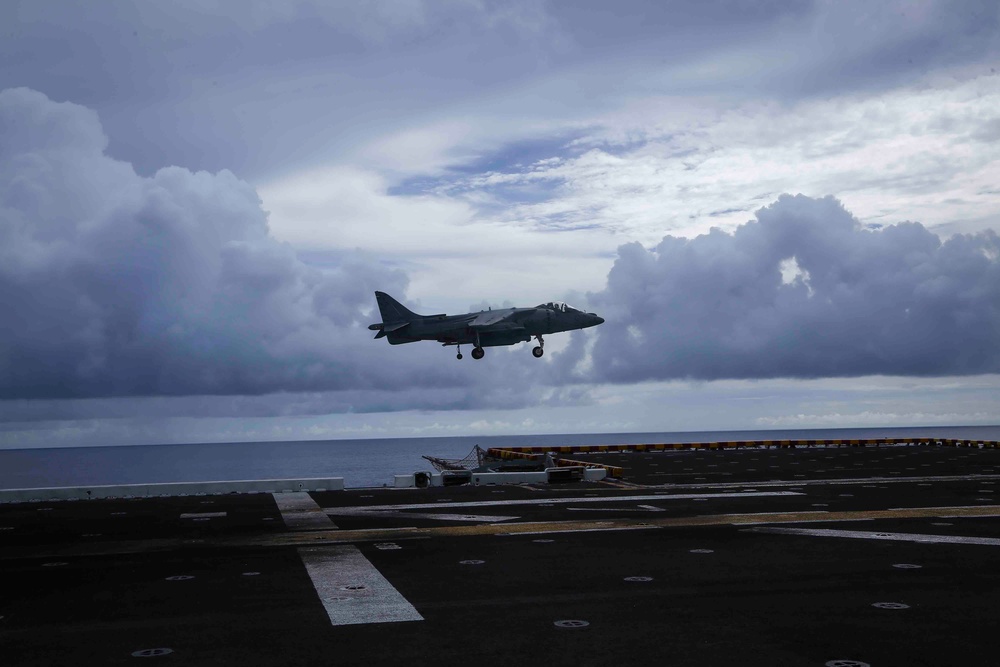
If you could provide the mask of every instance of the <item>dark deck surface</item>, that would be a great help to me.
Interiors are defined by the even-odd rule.
[[[1000,501],[1000,450],[894,445],[890,447],[679,451],[575,456],[626,468],[622,482],[554,485],[347,490],[298,496],[294,508],[268,494],[0,505],[0,654],[4,665],[396,665],[400,664],[557,665],[935,665],[994,665],[1000,663]]]

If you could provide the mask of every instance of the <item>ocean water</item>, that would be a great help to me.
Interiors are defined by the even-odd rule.
[[[499,446],[539,446],[700,442],[727,440],[928,437],[1000,440],[1000,426],[774,430],[500,436],[224,443],[0,450],[0,489],[113,484],[324,477],[344,477],[346,487],[392,486],[393,475],[433,469],[422,455],[462,459],[477,444],[484,448]]]

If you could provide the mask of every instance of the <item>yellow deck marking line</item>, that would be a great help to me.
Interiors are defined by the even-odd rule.
[[[1000,506],[972,506],[968,507],[929,507],[847,511],[800,511],[790,512],[702,515],[687,517],[627,519],[533,522],[416,528],[403,528],[371,529],[364,531],[339,531],[301,536],[284,534],[268,536],[269,540],[281,541],[294,538],[297,543],[324,538],[334,542],[382,541],[391,538],[405,539],[409,537],[444,537],[572,532],[601,530],[606,531],[658,528],[712,526],[723,525],[749,525],[817,522],[866,521],[878,519],[957,517],[1000,517]]]
[[[756,497],[801,496],[801,492],[781,491],[749,491],[737,493],[709,493],[622,495],[616,495],[597,497],[580,497],[576,496],[563,498],[545,497],[526,499],[498,500],[477,500],[430,503],[417,503],[334,507],[324,508],[323,511],[332,515],[364,516],[370,513],[426,509],[443,509],[473,507],[486,507],[491,508],[517,506],[561,505],[593,503],[624,503],[638,501],[650,501],[690,500],[698,498],[725,499]],[[402,513],[398,516],[408,516]]]
[[[195,541],[181,539],[141,540],[123,542],[60,544],[47,552],[10,545],[0,556],[0,561],[15,558],[51,556],[100,555],[170,551],[195,547],[226,548],[271,547],[340,544],[420,538],[609,531],[640,530],[683,527],[865,521],[878,519],[1000,517],[1000,505],[989,506],[900,508],[879,510],[836,511],[813,511],[704,515],[686,517],[627,519],[533,522],[455,526],[416,527],[298,532],[250,536],[222,536]]]

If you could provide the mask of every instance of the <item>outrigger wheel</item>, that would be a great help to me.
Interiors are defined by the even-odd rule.
[[[478,360],[483,358],[485,353],[482,347],[475,347],[471,354],[474,359]]]

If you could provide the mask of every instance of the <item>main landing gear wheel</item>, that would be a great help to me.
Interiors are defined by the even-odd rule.
[[[474,359],[478,360],[483,358],[485,353],[482,347],[475,347],[471,354]]]
[[[535,358],[542,358],[544,351],[543,349],[544,345],[544,341],[541,334],[535,336],[536,340],[538,341],[539,345],[532,349],[532,353]]]

